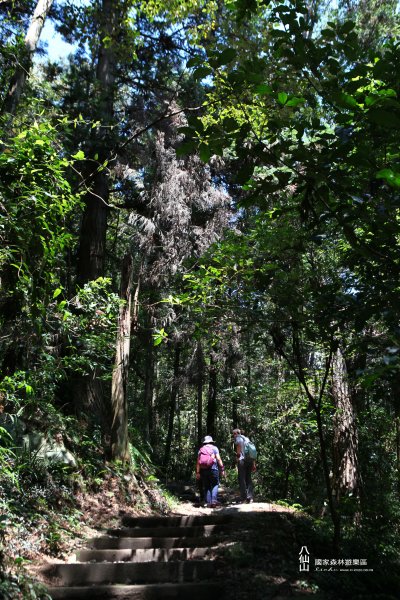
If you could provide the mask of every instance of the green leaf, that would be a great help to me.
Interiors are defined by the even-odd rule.
[[[53,299],[57,298],[60,294],[61,294],[62,290],[61,288],[57,288],[54,292],[53,295]]]
[[[198,116],[194,115],[189,115],[187,119],[189,126],[191,127],[198,132],[203,132],[204,130],[204,126],[202,121]]]
[[[273,30],[269,32],[269,35],[274,38],[282,38],[287,37],[288,34],[283,30],[281,29],[273,29]]]
[[[390,61],[389,61],[385,59],[379,59],[375,64],[373,68],[373,72],[375,77],[379,78],[384,80],[391,72],[392,67]]]
[[[241,71],[235,70],[231,72],[230,72],[227,77],[228,81],[232,84],[239,84],[243,83],[245,79],[245,74]]]
[[[252,83],[259,84],[262,82],[265,77],[263,73],[259,72],[254,72],[250,71],[245,73],[245,78],[248,82]]]
[[[322,36],[325,38],[330,39],[334,39],[336,36],[335,32],[331,29],[326,28],[321,31]]]
[[[395,172],[391,169],[385,168],[387,169],[383,169],[376,173],[376,178],[379,179],[384,179],[391,187],[400,188],[400,173]]]
[[[288,99],[288,94],[284,92],[279,92],[277,98],[278,98],[278,102],[284,106]]]
[[[198,68],[194,71],[193,76],[196,81],[202,80],[203,79],[212,73],[212,68],[203,66]]]
[[[196,147],[197,143],[193,140],[188,140],[179,145],[176,149],[176,155],[179,157],[186,155],[193,151]]]
[[[355,98],[348,94],[343,93],[342,96],[342,100],[345,105],[349,107],[354,108],[358,106],[358,104]]]
[[[366,107],[369,107],[377,103],[380,99],[378,96],[374,95],[369,95],[365,97],[365,99],[364,103]]]
[[[83,160],[85,157],[84,151],[80,150],[75,154],[71,157],[77,160]]]
[[[231,117],[226,117],[223,121],[223,126],[225,131],[230,132],[231,132],[239,128],[239,125],[235,119]]]
[[[167,332],[165,332],[164,328],[159,329],[161,330],[156,330],[156,331],[153,335],[152,333],[153,341],[153,345],[156,346],[160,345],[163,341],[167,341],[168,336]]]
[[[255,89],[255,92],[260,95],[267,95],[272,93],[273,91],[271,87],[267,84],[259,84],[261,85],[257,85]]]
[[[184,126],[186,127],[181,127],[177,129],[177,132],[180,133],[190,136],[192,136],[195,132],[195,131],[192,127]]]
[[[199,147],[199,155],[202,161],[206,163],[208,162],[211,156],[211,152],[210,148],[207,144],[203,143],[201,143]]]
[[[295,107],[299,105],[299,104],[303,104],[305,102],[305,98],[299,97],[294,97],[292,98],[286,102],[286,106],[291,107]]]
[[[244,184],[248,182],[252,175],[254,171],[254,166],[250,164],[248,164],[241,167],[238,172],[235,179],[238,184]]]
[[[220,55],[216,57],[216,61],[218,67],[219,66],[225,65],[229,63],[235,59],[237,54],[236,50],[232,48],[227,48],[222,51]]]
[[[35,141],[35,145],[43,146],[45,145],[45,141],[41,139],[38,139]]]
[[[332,94],[332,97],[336,104],[344,108],[354,108],[358,107],[358,103],[354,97],[348,94],[341,92],[337,93]]]
[[[202,64],[203,60],[201,57],[197,56],[189,59],[186,65],[187,67],[188,68],[189,68],[200,65]]]
[[[381,96],[388,97],[390,98],[397,97],[397,95],[396,91],[390,88],[386,89],[382,89],[377,91],[378,95]]]
[[[355,23],[352,21],[347,21],[342,25],[340,26],[339,31],[340,33],[345,34],[349,33],[351,31],[355,28]]]
[[[211,155],[213,155],[214,154],[222,157],[224,152],[224,144],[220,141],[212,141],[212,143],[210,147]]]
[[[351,61],[355,61],[358,57],[358,48],[352,46],[348,43],[343,44],[343,51],[347,59]]]

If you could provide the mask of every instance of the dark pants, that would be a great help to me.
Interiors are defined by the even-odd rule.
[[[205,469],[201,469],[200,473],[201,479],[203,486],[204,500],[209,504],[213,504],[217,503],[217,499],[219,484],[219,474],[218,470],[207,468]]]
[[[240,492],[240,496],[242,501],[249,500],[253,500],[253,487],[251,478],[253,463],[253,461],[247,461],[242,459],[237,462],[238,474],[238,479]]]

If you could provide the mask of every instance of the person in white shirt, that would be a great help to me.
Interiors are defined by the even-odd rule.
[[[252,474],[255,470],[255,461],[252,459],[246,459],[244,449],[245,443],[247,438],[243,435],[240,429],[236,428],[232,432],[235,447],[238,475],[238,479],[240,494],[240,502],[253,503],[253,493]]]

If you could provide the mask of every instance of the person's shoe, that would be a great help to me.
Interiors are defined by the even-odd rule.
[[[217,503],[213,503],[209,506],[212,508],[216,508],[217,507]]]

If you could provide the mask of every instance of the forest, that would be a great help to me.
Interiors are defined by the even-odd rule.
[[[226,486],[235,489],[237,480],[231,432],[238,426],[256,442],[258,453],[254,498],[307,515],[322,546],[344,557],[361,548],[374,572],[371,580],[359,573],[355,593],[350,574],[334,596],[306,592],[308,597],[389,600],[399,598],[400,522],[400,10],[395,0],[0,0],[0,598],[49,598],[24,569],[37,552],[61,557],[65,537],[76,531],[92,498],[108,494],[140,510],[165,512],[173,500],[172,485],[195,485],[195,459],[205,434],[216,440],[227,469]],[[55,50],[62,40],[66,49],[60,57]]]

